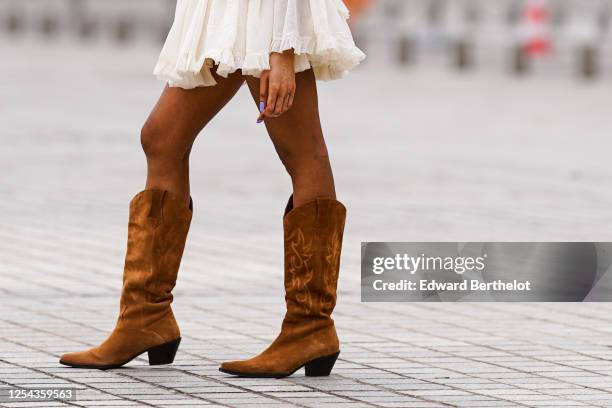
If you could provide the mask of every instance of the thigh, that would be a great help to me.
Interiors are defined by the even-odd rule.
[[[190,148],[198,134],[212,119],[234,96],[244,82],[243,76],[238,72],[225,79],[214,74],[218,85],[185,90],[185,89],[166,86],[160,98],[146,122],[144,131],[149,130],[148,134],[163,135],[167,142],[173,143],[178,147],[185,147]]]
[[[274,145],[281,159],[285,162],[302,158],[310,159],[328,155],[321,127],[318,106],[318,99],[315,76],[312,69],[296,74],[296,91],[292,108],[278,118],[266,119],[265,124]],[[255,103],[259,104],[259,79],[248,76],[246,80]]]

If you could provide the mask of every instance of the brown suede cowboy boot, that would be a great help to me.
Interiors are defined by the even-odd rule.
[[[145,190],[134,197],[130,204],[130,211],[127,252],[123,277],[123,288],[120,304],[120,315],[112,333],[101,345],[86,351],[61,355],[60,363],[71,367],[86,368],[108,369],[120,367],[147,351],[150,365],[168,364],[172,363],[180,342],[180,333],[170,305],[174,297],[171,292],[174,287],[192,216],[192,204],[188,207],[177,198],[165,191],[153,190]]]
[[[293,209],[293,201],[291,197],[284,215],[285,271],[284,283],[286,292],[285,298],[287,309],[280,334],[268,348],[256,357],[242,361],[224,362],[220,368],[221,372],[244,377],[266,377],[279,378],[289,376],[302,367],[305,367],[306,376],[329,376],[339,354],[339,342],[331,315],[336,303],[336,295],[342,240],[346,214],[346,208],[337,200],[326,198],[319,198]]]

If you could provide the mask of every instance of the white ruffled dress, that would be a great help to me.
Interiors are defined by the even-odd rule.
[[[270,70],[269,53],[295,49],[295,72],[301,72],[311,68],[319,80],[331,80],[341,78],[364,59],[365,55],[356,46],[347,22],[349,12],[342,0],[177,0],[175,19],[154,71],[156,76],[171,86],[189,89],[201,86],[211,86],[217,84],[210,70],[215,68],[218,75],[225,77],[240,69],[244,75],[260,76],[263,70]]]

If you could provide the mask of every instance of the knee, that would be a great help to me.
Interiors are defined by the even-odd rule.
[[[141,146],[148,160],[186,160],[188,156],[188,149],[176,142],[177,138],[173,137],[173,130],[153,119],[150,119],[146,121],[141,130]]]
[[[163,150],[160,145],[161,140],[163,131],[158,124],[156,124],[154,120],[148,119],[142,127],[140,135],[141,145],[144,152],[147,157],[151,158],[158,155],[159,152]]]

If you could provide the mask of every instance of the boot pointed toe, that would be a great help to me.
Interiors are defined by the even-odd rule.
[[[242,362],[240,361],[227,361],[229,362],[224,362],[220,365],[219,370],[219,371],[230,374],[236,372],[240,372],[243,368]]]
[[[60,362],[60,364],[69,366],[78,362],[78,354],[80,353],[65,353],[60,356],[59,364]]]
[[[75,367],[89,367],[94,368],[98,363],[92,355],[90,350],[85,351],[66,353],[61,355],[59,363],[66,366]]]
[[[262,366],[252,359],[247,360],[243,360],[224,362],[220,365],[219,371],[228,374],[243,377],[277,377],[278,375],[270,371],[270,367],[266,367]]]

